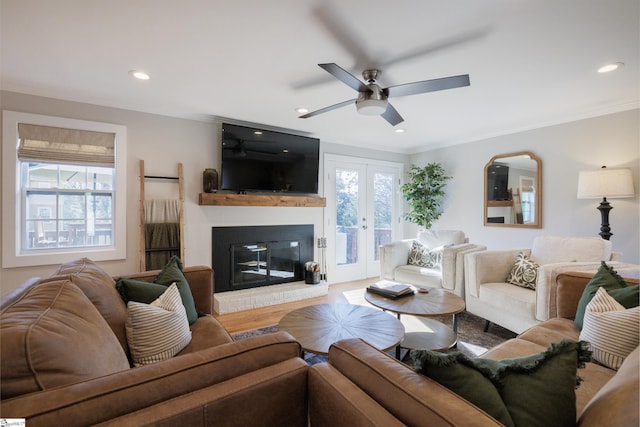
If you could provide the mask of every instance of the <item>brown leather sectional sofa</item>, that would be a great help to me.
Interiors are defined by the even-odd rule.
[[[283,332],[262,335],[236,342],[213,316],[213,271],[208,267],[188,267],[184,269],[198,312],[205,313],[191,326],[192,340],[176,357],[146,366],[131,368],[127,361],[127,345],[125,329],[126,306],[115,288],[115,280],[87,259],[64,264],[59,271],[65,273],[45,279],[32,279],[0,299],[0,346],[1,389],[0,418],[27,418],[27,426],[82,426],[98,424],[125,426],[155,425],[215,426],[232,425],[274,425],[307,426],[307,365],[300,357],[301,347],[291,336]],[[158,270],[126,276],[137,280],[153,281]],[[123,357],[127,365],[118,363]]]
[[[184,268],[198,311],[205,314],[192,325],[192,342],[178,355],[168,360],[141,367],[117,366],[118,355],[127,351],[123,315],[127,310],[114,287],[115,281],[86,259],[66,264],[65,274],[42,280],[33,279],[0,299],[2,399],[0,403],[0,418],[26,418],[29,426],[118,425],[259,426],[392,426],[396,425],[471,426],[500,425],[496,420],[459,396],[360,340],[345,340],[332,345],[328,362],[309,367],[300,357],[300,344],[284,332],[263,335],[235,342],[212,315],[213,273],[209,267]],[[638,425],[639,354],[636,348],[617,373],[590,362],[580,373],[584,380],[578,391],[579,426]],[[514,357],[542,351],[550,343],[565,337],[578,339],[572,320],[579,297],[590,276],[577,273],[558,276],[558,301],[560,318],[549,320],[490,350],[485,356],[491,358]],[[147,272],[126,276],[150,282],[158,272]]]
[[[329,362],[312,366],[309,373],[310,418],[313,426],[333,427],[338,425],[361,426],[379,425],[384,426],[406,425],[421,426],[485,426],[500,425],[496,420],[434,381],[414,372],[408,367],[356,338],[335,343],[329,350]],[[637,347],[628,357],[617,372],[590,361],[579,373],[583,380],[576,392],[577,425],[582,427],[623,426],[640,426],[640,351]],[[566,338],[577,340],[580,334],[573,322],[580,297],[592,273],[561,273],[557,279],[558,317],[538,324],[520,335],[489,350],[482,357],[498,360],[540,353],[552,343]],[[638,279],[628,279],[627,284],[638,285]]]

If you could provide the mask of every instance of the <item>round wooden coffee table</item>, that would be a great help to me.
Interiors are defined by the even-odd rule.
[[[283,330],[289,333],[299,341],[304,351],[326,356],[331,345],[341,339],[352,338],[360,338],[380,350],[385,351],[397,346],[404,336],[404,327],[400,321],[387,313],[365,306],[346,304],[322,304],[304,307],[290,312],[281,319],[278,325],[279,330]]]
[[[382,309],[396,313],[399,320],[402,314],[425,317],[453,315],[453,329],[434,319],[422,319],[428,332],[408,332],[400,345],[401,348],[415,349],[445,350],[454,345],[457,339],[457,314],[465,310],[465,301],[460,297],[443,289],[430,288],[428,293],[421,293],[417,292],[414,295],[397,299],[391,299],[365,291],[365,299],[373,305]]]

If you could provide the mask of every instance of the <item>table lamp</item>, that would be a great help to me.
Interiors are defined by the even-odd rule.
[[[622,198],[634,196],[634,189],[632,177],[630,169],[607,169],[605,165],[602,168],[594,171],[580,171],[579,174],[577,196],[578,199],[597,199],[602,197],[602,201],[597,208],[601,213],[601,226],[599,235],[604,239],[609,240],[612,235],[609,223],[609,211],[613,208],[606,198]]]

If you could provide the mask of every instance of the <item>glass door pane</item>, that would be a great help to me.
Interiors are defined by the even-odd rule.
[[[358,229],[359,183],[360,177],[357,170],[337,168],[335,172],[336,217],[335,222],[336,226],[335,245],[335,261],[336,265],[343,265],[356,264],[358,261]]]
[[[399,195],[398,188],[401,175],[402,165],[396,163],[334,155],[325,155],[325,194],[327,198],[327,214],[326,218],[327,234],[327,276],[330,283],[374,277],[379,276],[379,245],[393,241],[399,234]]]
[[[394,202],[395,198],[394,185],[394,181],[396,174],[380,172],[375,172],[373,178],[373,185],[374,189],[373,202],[374,211],[373,215],[374,221],[374,260],[379,261],[379,246],[391,242],[393,234],[392,225],[394,214]]]

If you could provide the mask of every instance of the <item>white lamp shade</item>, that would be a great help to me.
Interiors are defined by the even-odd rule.
[[[630,169],[613,169],[601,168],[601,169],[590,171],[581,171],[579,174],[577,196],[578,199],[615,198],[634,197],[634,189],[632,175]]]

